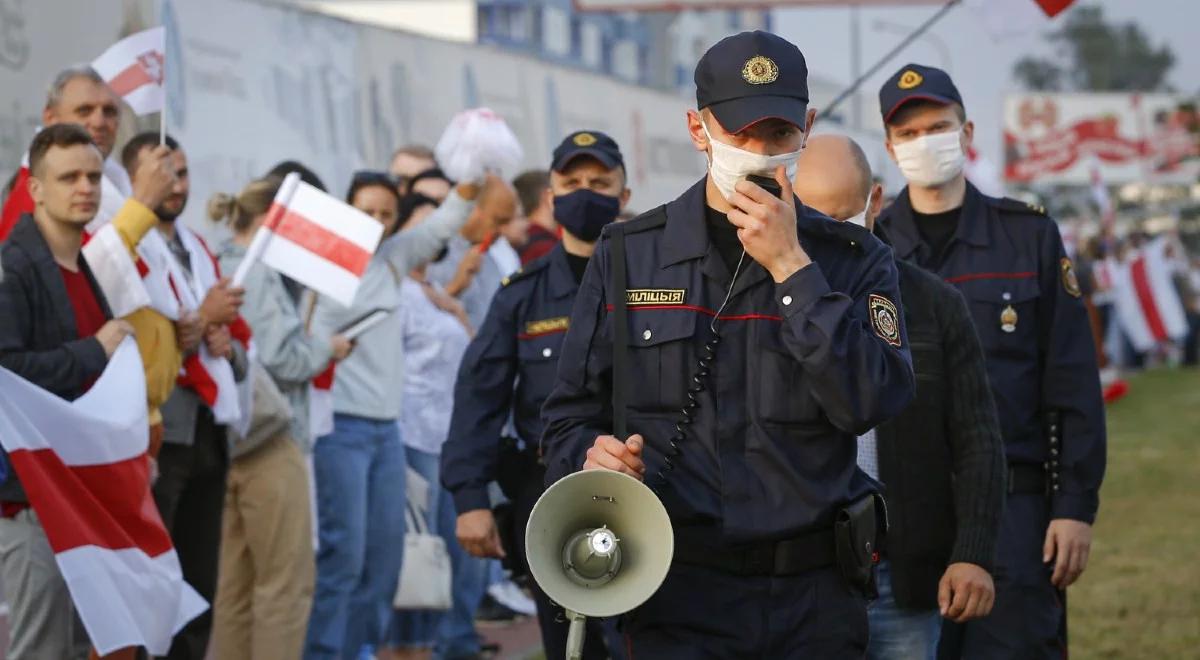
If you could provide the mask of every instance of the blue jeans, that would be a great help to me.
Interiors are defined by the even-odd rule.
[[[911,610],[898,608],[893,597],[889,563],[885,558],[878,566],[877,576],[879,597],[868,608],[869,629],[868,660],[934,660],[941,631],[941,618],[937,609],[925,610]]]
[[[363,645],[381,643],[391,614],[391,606],[402,562],[405,530],[404,512],[406,471],[405,451],[395,422],[336,414],[333,432],[318,439],[313,452],[314,471],[317,497],[319,542],[315,593],[306,642],[305,659],[355,658]]]

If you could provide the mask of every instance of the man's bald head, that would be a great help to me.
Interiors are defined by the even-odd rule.
[[[799,158],[793,190],[803,203],[839,221],[852,217],[863,211],[873,185],[871,168],[865,154],[855,141],[846,136],[830,134],[812,135]]]

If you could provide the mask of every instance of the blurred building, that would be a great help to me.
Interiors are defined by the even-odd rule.
[[[707,48],[725,36],[745,30],[771,29],[770,10],[757,9],[668,12],[631,12],[605,13],[576,11],[572,0],[477,0],[477,41],[533,55],[541,59],[610,75],[624,81],[664,90],[690,90],[695,63]]]

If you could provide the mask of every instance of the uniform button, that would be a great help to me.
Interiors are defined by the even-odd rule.
[[[784,295],[781,300],[782,304],[786,306],[791,304],[793,299],[790,295]]]
[[[648,341],[652,338],[652,334],[651,330],[647,329],[642,334],[644,340]]]
[[[1057,448],[1052,447],[1050,451],[1050,453],[1052,457],[1056,457],[1058,454],[1058,452]]]
[[[1060,488],[1058,484],[1054,484],[1051,489],[1055,492],[1057,492],[1061,489]]]
[[[1002,295],[1002,299],[1005,301],[1010,301],[1012,297],[1011,293],[1009,292],[1004,292]]]
[[[542,350],[542,356],[545,357],[551,357],[552,353],[552,349],[548,347]]]

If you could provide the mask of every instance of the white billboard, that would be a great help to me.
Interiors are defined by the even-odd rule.
[[[1005,178],[1009,183],[1089,184],[1095,171],[1105,184],[1138,183],[1194,183],[1200,178],[1200,118],[1195,97],[1170,94],[1096,93],[1092,94],[1019,94],[1006,96],[1004,112]]]

